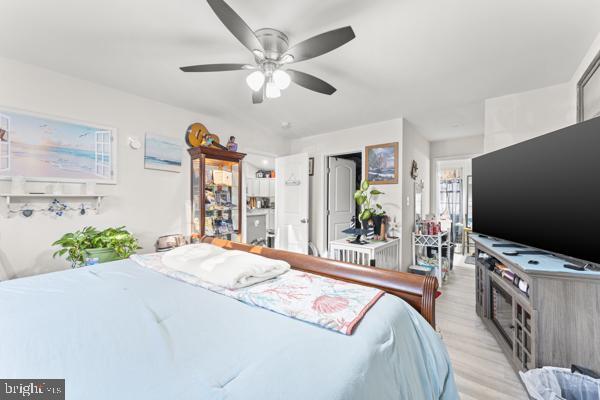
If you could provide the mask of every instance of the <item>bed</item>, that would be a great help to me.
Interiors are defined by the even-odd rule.
[[[0,378],[65,378],[67,399],[258,399],[262,400],[287,399],[339,400],[388,399],[435,399],[452,400],[458,398],[451,365],[445,347],[434,330],[436,281],[427,278],[213,239],[204,237],[205,242],[221,247],[257,253],[269,258],[284,259],[295,269],[382,289],[387,292],[369,310],[352,335],[345,335],[237,301],[222,295],[167,277],[127,260],[8,281],[0,283]]]

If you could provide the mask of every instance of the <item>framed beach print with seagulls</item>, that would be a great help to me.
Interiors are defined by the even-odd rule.
[[[393,143],[389,143],[367,146],[365,147],[367,179],[370,184],[398,184],[398,142]]]
[[[12,177],[22,177],[29,181],[80,182],[93,182],[103,184],[116,184],[116,129],[54,117],[14,110],[0,107],[0,179],[12,179]]]
[[[175,138],[147,133],[145,137],[145,144],[144,167],[147,169],[152,169],[173,172],[181,172],[183,159],[183,145]]]

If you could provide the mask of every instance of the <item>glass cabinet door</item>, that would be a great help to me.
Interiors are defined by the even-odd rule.
[[[193,197],[192,201],[193,233],[221,238],[226,240],[241,241],[239,222],[240,209],[239,198],[240,190],[239,183],[239,162],[212,158],[206,156],[192,161],[192,189]]]

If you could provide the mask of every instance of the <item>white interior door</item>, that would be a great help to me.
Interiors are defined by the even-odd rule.
[[[306,254],[308,250],[309,218],[309,193],[308,154],[303,153],[277,158],[275,162],[276,179],[275,190],[276,203],[275,212],[275,248]]]
[[[349,236],[341,232],[351,226],[351,219],[355,214],[355,207],[354,194],[356,186],[356,165],[354,161],[333,157],[329,157],[328,192],[328,241],[340,239]]]

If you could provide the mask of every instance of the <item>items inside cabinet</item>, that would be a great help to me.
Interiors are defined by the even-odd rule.
[[[241,189],[242,181],[241,177],[242,161],[245,154],[216,149],[202,147],[190,149],[190,153],[192,157],[192,233],[201,236],[211,236],[234,241],[241,241]]]

